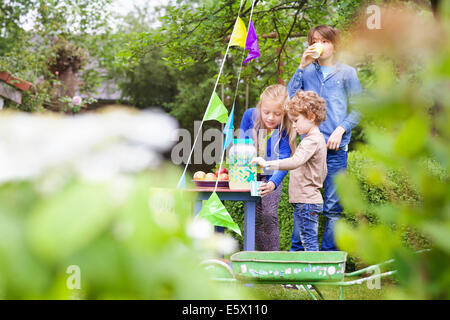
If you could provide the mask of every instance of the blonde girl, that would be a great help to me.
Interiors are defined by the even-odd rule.
[[[273,160],[289,158],[295,149],[295,140],[296,134],[291,122],[285,113],[283,107],[289,100],[288,90],[282,85],[278,84],[267,87],[261,95],[256,108],[249,108],[244,114],[241,123],[239,136],[241,139],[250,138],[254,141],[258,151],[258,156],[262,157],[267,160]],[[256,232],[255,237],[256,249],[260,251],[275,251],[279,250],[279,240],[278,219],[277,212],[282,190],[282,181],[289,171],[276,171],[264,170],[258,174],[258,180],[264,182],[259,189],[262,197],[257,203],[256,208],[255,226]]]

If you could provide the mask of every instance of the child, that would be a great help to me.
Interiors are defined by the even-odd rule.
[[[333,27],[322,25],[311,29],[308,35],[308,42],[310,46],[303,54],[299,67],[290,81],[287,88],[291,97],[299,90],[310,90],[315,92],[325,99],[327,108],[326,120],[319,127],[327,143],[327,165],[328,173],[324,183],[324,214],[326,221],[321,250],[337,250],[334,239],[334,226],[342,211],[333,181],[336,174],[347,167],[347,157],[348,145],[350,141],[352,128],[357,125],[359,118],[357,112],[348,110],[352,96],[361,92],[361,87],[355,69],[347,65],[337,62],[337,51],[339,47],[340,39],[339,31]],[[311,46],[319,41],[325,49],[316,61],[310,56],[313,52]],[[301,241],[293,231],[291,250],[301,250]]]
[[[244,114],[241,122],[239,138],[252,138],[256,145],[258,151],[258,155],[267,159],[279,159],[288,158],[295,148],[295,133],[288,118],[284,114],[283,106],[288,99],[288,93],[286,88],[282,84],[268,86],[261,95],[260,100],[256,107],[248,109]],[[264,182],[259,189],[262,197],[256,204],[255,229],[255,239],[256,249],[262,251],[278,251],[279,247],[279,240],[278,219],[277,212],[282,190],[282,181],[288,171],[265,171],[258,175],[258,180]]]
[[[292,157],[287,159],[272,161],[266,161],[262,158],[258,157],[251,161],[265,168],[271,168],[285,170],[291,170],[289,185],[289,202],[293,204],[296,227],[299,232],[300,239],[306,251],[319,251],[318,238],[318,218],[323,208],[323,200],[320,191],[327,172],[326,159],[326,145],[325,140],[318,127],[322,121],[326,120],[326,107],[325,100],[321,98],[315,93],[311,91],[299,91],[295,95],[285,106],[287,112],[297,133],[304,136]]]

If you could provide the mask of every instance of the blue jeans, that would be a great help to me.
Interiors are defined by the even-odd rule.
[[[293,221],[293,229],[291,239],[291,246],[290,251],[304,251],[304,248],[301,241],[300,234],[300,222],[295,213],[295,209],[294,208]]]
[[[335,243],[334,231],[336,222],[340,219],[342,210],[334,181],[335,176],[340,172],[346,170],[347,164],[348,152],[342,148],[336,151],[328,150],[327,157],[327,168],[328,170],[326,178],[324,182],[324,216],[326,217],[326,221],[321,250],[324,251],[334,251],[338,250]]]
[[[346,170],[348,153],[342,146],[338,151],[328,150],[327,155],[327,170],[328,170],[326,178],[324,182],[324,203],[323,214],[326,218],[326,223],[321,248],[322,251],[336,251],[337,249],[335,242],[334,231],[336,222],[340,219],[342,210],[342,208],[339,203],[339,200],[334,183],[334,178],[337,173]],[[297,225],[295,214],[294,215],[294,226],[291,241],[291,246],[290,251],[300,251],[304,250]]]
[[[318,225],[319,215],[323,209],[323,204],[312,204],[294,203],[294,229],[299,231],[298,235],[303,246],[305,251],[319,251],[318,234]]]

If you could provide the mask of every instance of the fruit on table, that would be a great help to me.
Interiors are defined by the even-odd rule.
[[[210,172],[211,173],[207,173],[204,179],[206,181],[215,181],[217,178],[215,174]]]
[[[219,176],[219,180],[224,181],[228,181],[229,179],[229,177],[227,173],[221,173]]]
[[[226,168],[222,167],[221,166],[220,171],[219,169],[216,173],[217,176],[221,176],[219,175],[224,173],[227,174],[228,174],[228,172]]]
[[[196,171],[193,177],[194,180],[204,180],[206,175],[205,172],[201,171],[197,171],[197,173]]]

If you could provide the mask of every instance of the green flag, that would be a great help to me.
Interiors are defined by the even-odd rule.
[[[213,225],[218,226],[225,227],[233,231],[242,236],[239,226],[235,223],[216,193],[217,192],[213,192],[207,202],[203,205],[202,209],[197,216],[199,218],[203,218],[208,221]]]
[[[205,119],[203,120],[216,120],[222,123],[226,123],[228,118],[228,113],[227,109],[215,91],[206,111]]]

